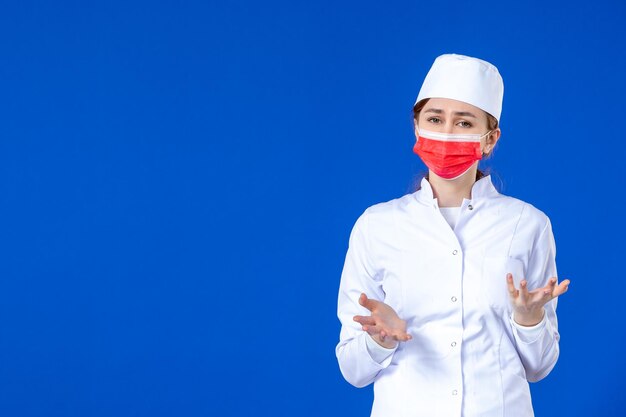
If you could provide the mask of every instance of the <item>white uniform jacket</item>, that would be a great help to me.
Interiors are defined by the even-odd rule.
[[[522,278],[528,279],[528,289],[546,286],[550,277],[556,276],[555,247],[550,222],[546,215],[527,203],[499,194],[493,186],[489,176],[474,183],[471,200],[464,199],[454,231],[440,212],[430,184],[424,178],[419,191],[389,202],[372,206],[358,219],[352,231],[339,291],[338,314],[342,327],[336,353],[341,371],[346,380],[359,388],[374,382],[374,402],[371,416],[377,417],[457,416],[470,417],[527,417],[533,414],[528,382],[543,379],[554,367],[559,354],[555,299],[546,304],[543,322],[531,328],[523,328],[512,321],[512,310],[506,284],[506,273],[512,272],[517,289]],[[413,340],[401,343],[389,357],[380,363],[373,359],[366,338],[370,337],[352,317],[356,315],[370,315],[368,311],[357,303],[362,292],[391,306],[406,323]]]

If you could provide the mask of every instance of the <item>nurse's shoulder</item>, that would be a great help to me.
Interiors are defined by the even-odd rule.
[[[365,210],[356,221],[354,229],[359,229],[368,234],[389,236],[393,235],[398,225],[411,216],[415,215],[415,211],[418,205],[415,196],[416,193],[411,193],[398,198],[372,205]]]
[[[530,203],[517,198],[501,194],[500,193],[494,204],[494,208],[504,216],[508,217],[513,216],[517,218],[518,224],[518,229],[535,230],[537,233],[543,231],[546,227],[550,227],[550,220],[547,214]]]

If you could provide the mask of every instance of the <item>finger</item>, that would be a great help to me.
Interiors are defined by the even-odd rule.
[[[567,279],[563,281],[553,290],[552,295],[553,297],[557,297],[561,295],[567,291],[570,284],[570,280]]]
[[[373,326],[368,325],[364,325],[363,327],[362,325],[362,330],[368,333],[369,335],[374,336],[379,335],[381,331],[381,330],[378,326],[372,325]]]
[[[529,296],[528,289],[527,287],[528,283],[526,280],[522,280],[520,283],[520,288],[519,292],[520,298],[523,302],[526,302],[528,300]]]
[[[367,297],[365,293],[361,293],[359,297],[358,301],[361,306],[365,306],[365,304],[367,301]]]
[[[369,310],[373,312],[376,307],[378,301],[368,298],[365,293],[362,293],[359,298],[359,304]]]
[[[396,330],[391,333],[391,335],[395,341],[407,341],[409,340],[413,337],[406,332],[407,331],[401,330]]]
[[[360,316],[358,315],[353,317],[353,321],[357,322],[363,326],[367,325],[369,326],[373,326],[377,325],[375,319],[370,316]]]
[[[507,283],[507,287],[509,294],[512,298],[516,298],[517,296],[518,291],[515,287],[513,277],[511,273],[507,273],[506,278]]]
[[[550,277],[548,284],[545,288],[543,292],[544,297],[548,298],[552,298],[555,290],[556,282],[557,284],[557,279],[556,277],[552,277],[551,279]]]
[[[404,332],[399,334],[393,336],[393,337],[396,341],[405,342],[412,339],[412,336],[407,333]]]
[[[397,340],[406,342],[412,339],[412,336],[409,334],[405,332],[397,338]]]

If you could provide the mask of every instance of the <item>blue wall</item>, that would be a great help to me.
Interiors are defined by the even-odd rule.
[[[466,2],[284,1],[254,2],[148,1],[26,1],[0,5],[0,387],[0,416],[367,416],[372,390],[353,388],[342,379],[333,354],[340,326],[335,314],[339,278],[352,224],[367,206],[405,194],[425,168],[413,152],[410,110],[424,76],[437,54],[452,52],[477,56],[497,64],[506,82],[501,140],[490,165],[504,192],[530,202],[550,215],[557,241],[559,274],[572,280],[570,291],[559,302],[562,357],[549,378],[532,386],[537,416],[623,416],[622,375],[626,372],[622,270],[624,255],[624,126],[626,7],[623,1],[601,0],[575,6],[538,2]]]

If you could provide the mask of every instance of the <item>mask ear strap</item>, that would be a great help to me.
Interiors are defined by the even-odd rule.
[[[492,133],[493,133],[494,130],[491,130],[487,132],[481,136],[481,138],[489,135]]]
[[[486,144],[485,149],[486,151],[489,147],[489,152],[482,151],[482,157],[483,159],[489,156],[490,154],[490,145],[488,144]],[[481,136],[481,138],[484,137],[488,136],[494,131],[492,130],[488,131],[488,132]]]
[[[485,153],[486,152],[482,152],[482,157],[484,158],[489,156],[491,152],[491,146],[490,144],[486,144],[485,149],[489,148],[489,152]],[[493,130],[488,131],[488,132],[481,136],[481,138],[489,135],[495,131]]]

